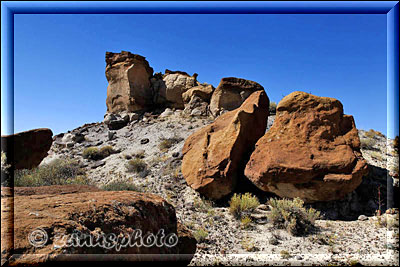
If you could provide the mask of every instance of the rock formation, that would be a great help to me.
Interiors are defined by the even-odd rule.
[[[51,146],[53,141],[52,136],[53,134],[51,130],[46,128],[41,128],[22,132],[10,135],[1,136],[2,142],[2,150],[6,153],[7,157],[8,164],[10,164],[16,169],[30,169],[38,166],[42,160],[46,157],[49,150]]]
[[[120,53],[116,53],[106,52],[106,76],[109,83],[107,90],[107,98],[106,102],[107,108],[107,112],[112,113],[117,113],[123,111],[131,112],[145,109],[152,105],[153,101],[153,96],[150,79],[153,74],[153,70],[145,58],[139,55],[123,51]]]
[[[233,77],[221,78],[220,83],[213,93],[211,98],[210,105],[210,112],[215,116],[219,116],[222,110],[233,110],[239,107],[245,100],[245,99],[255,91],[264,90],[264,88],[259,84],[253,81]]]
[[[367,172],[367,165],[360,152],[360,142],[355,124],[352,116],[343,114],[343,105],[337,100],[332,98],[315,96],[304,92],[293,92],[282,99],[278,106],[275,120],[270,130],[257,142],[255,150],[252,154],[245,170],[245,174],[256,186],[265,191],[272,192],[281,197],[299,197],[307,202],[326,201],[340,199],[360,185],[362,178]]]
[[[240,167],[247,153],[251,152],[256,142],[265,132],[267,124],[269,101],[268,97],[264,91],[257,91],[252,94],[240,107],[235,110],[225,113],[215,120],[215,122],[201,129],[190,136],[186,140],[182,152],[183,156],[182,167],[182,173],[188,184],[193,188],[209,198],[218,199],[230,193],[234,189]]]
[[[9,206],[11,198],[4,192],[6,188],[2,188],[2,252],[4,257],[11,252],[11,235],[14,234],[14,251],[18,251],[18,257],[11,257],[10,264],[27,264],[31,265],[56,260],[63,260],[74,259],[74,254],[106,254],[104,259],[125,260],[139,260],[143,254],[168,254],[186,254],[176,258],[180,260],[190,261],[196,249],[196,241],[187,229],[177,222],[174,207],[157,195],[127,191],[114,192],[110,191],[96,192],[89,187],[83,187],[73,190],[72,186],[58,186],[56,190],[51,190],[46,194],[35,194],[15,195],[13,199],[14,209],[14,222],[11,228],[9,223],[12,219]],[[111,234],[116,235],[115,244],[105,237]],[[151,243],[145,243],[148,235],[154,235],[154,239],[150,238]],[[116,244],[121,246],[118,251]],[[89,244],[98,244],[93,247]],[[124,236],[126,242],[122,241]],[[152,240],[157,240],[155,244]]]

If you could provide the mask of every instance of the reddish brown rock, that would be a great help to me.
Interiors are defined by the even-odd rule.
[[[53,191],[58,193],[16,196],[14,198],[2,196],[2,237],[2,256],[15,255],[10,258],[10,265],[25,264],[32,265],[52,261],[74,259],[88,259],[87,255],[94,254],[98,258],[121,260],[161,260],[163,255],[175,254],[177,260],[190,261],[196,249],[196,241],[186,228],[178,224],[173,206],[158,196],[152,194],[127,191],[112,191],[94,192],[87,188],[76,188],[76,190],[58,188]],[[118,250],[116,245],[112,243],[112,234],[121,246]],[[14,223],[10,225],[12,207],[14,207]],[[14,253],[11,253],[10,240],[14,240]],[[85,257],[73,257],[80,254],[85,254]],[[36,239],[32,239],[32,233],[36,233]],[[86,239],[79,240],[79,236]],[[41,244],[40,240],[47,240]]]
[[[367,172],[367,165],[360,152],[360,143],[357,130],[352,116],[343,114],[343,105],[337,100],[332,98],[315,96],[304,92],[294,92],[287,96],[279,103],[275,120],[270,130],[257,142],[255,150],[252,154],[245,170],[245,174],[256,186],[265,191],[272,192],[281,197],[286,197],[290,198],[299,197],[307,202],[326,201],[340,199],[360,185],[362,178]]]
[[[2,151],[6,152],[7,160],[8,164],[10,164],[16,169],[30,169],[38,166],[42,160],[46,157],[49,150],[52,144],[53,140],[52,138],[53,134],[51,130],[46,128],[41,128],[22,132],[11,135],[1,136],[2,141]]]
[[[109,83],[107,90],[107,95],[106,104],[108,113],[116,113],[124,111],[131,112],[148,108],[153,104],[153,96],[150,79],[153,74],[153,70],[149,65],[148,61],[142,56],[123,51],[120,53],[116,53],[106,52],[106,76]]]
[[[264,90],[262,86],[256,82],[244,79],[232,77],[228,77],[226,78],[222,78],[219,85],[214,91],[211,98],[210,105],[210,111],[214,116],[218,116],[224,110],[230,111],[235,109],[239,107],[246,99],[250,95],[255,91]]]
[[[182,152],[184,156],[182,163],[182,173],[188,184],[193,188],[209,198],[218,199],[230,193],[234,188],[237,181],[237,175],[244,160],[247,154],[251,152],[256,142],[265,132],[268,115],[269,99],[264,91],[259,91],[253,93],[238,109],[225,113],[215,120],[215,122],[197,131],[186,139]]]

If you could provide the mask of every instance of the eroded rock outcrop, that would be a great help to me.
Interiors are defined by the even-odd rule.
[[[54,190],[49,190],[48,194],[39,194],[17,195],[12,199],[2,192],[2,256],[10,255],[11,247],[9,242],[13,233],[14,249],[19,255],[10,258],[10,265],[19,264],[34,264],[43,263],[55,260],[64,260],[73,259],[75,254],[99,254],[95,257],[105,255],[104,259],[125,260],[135,260],[142,259],[143,254],[186,254],[176,259],[189,262],[196,249],[196,241],[188,230],[177,222],[174,207],[157,195],[127,191],[112,192],[112,191],[94,192],[92,188],[87,187],[75,189],[70,186],[66,189],[59,187]],[[9,205],[13,202],[14,211],[14,222],[10,228],[11,210]],[[111,234],[115,235],[115,239],[109,238]],[[145,239],[149,236],[154,236],[155,238]]]
[[[153,71],[145,57],[127,52],[123,51],[119,53],[106,52],[106,76],[109,83],[107,90],[107,98],[106,102],[107,108],[107,112],[112,113],[117,113],[123,111],[131,112],[148,108],[153,104],[153,93],[151,89],[151,84],[150,79],[153,75]]]
[[[245,170],[245,174],[256,186],[265,191],[272,192],[281,197],[299,197],[307,202],[326,201],[340,199],[360,185],[362,178],[367,172],[367,165],[360,152],[360,142],[354,120],[352,116],[343,114],[343,107],[340,101],[332,98],[315,96],[307,93],[297,91],[290,94],[281,100],[278,106],[275,120],[270,130],[257,142],[255,150],[252,154]]]
[[[255,91],[264,90],[262,86],[256,82],[244,79],[232,77],[228,77],[221,79],[220,83],[213,93],[210,102],[210,111],[214,116],[218,116],[224,110],[228,111],[233,110],[237,108]]]
[[[5,151],[7,158],[7,162],[12,165],[16,169],[30,169],[38,166],[42,160],[46,157],[49,150],[52,144],[53,140],[52,138],[53,134],[51,130],[47,128],[40,128],[9,135],[1,136],[2,147],[2,151]]]
[[[265,132],[267,124],[269,101],[268,97],[264,91],[259,91],[253,93],[240,107],[235,110],[225,113],[215,120],[215,122],[201,129],[190,136],[186,140],[183,149],[182,173],[187,182],[191,187],[207,197],[214,199],[218,199],[230,193],[234,189],[240,167],[246,157],[246,154],[251,152],[256,142]]]

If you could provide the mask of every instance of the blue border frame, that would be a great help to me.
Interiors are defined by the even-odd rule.
[[[350,1],[346,2],[338,1],[301,1],[237,2],[225,2],[221,1],[215,2],[200,1],[196,2],[126,2],[122,1],[114,2],[107,1],[101,2],[76,1],[50,2],[37,1],[33,2],[21,1],[17,2],[3,1],[1,5],[1,104],[2,114],[7,114],[2,121],[2,130],[6,128],[5,134],[14,134],[14,14],[206,14],[328,14],[387,14],[387,115],[388,135],[394,136],[399,130],[398,100],[399,96],[399,55],[398,51],[399,45],[399,1]]]

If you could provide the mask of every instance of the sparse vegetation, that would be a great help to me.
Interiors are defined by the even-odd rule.
[[[378,131],[373,130],[373,129],[368,130],[370,131],[365,132],[365,135],[369,138],[376,138],[378,136],[380,137],[384,137],[385,139],[385,135]]]
[[[133,172],[138,173],[146,170],[147,166],[147,165],[144,160],[138,158],[134,158],[134,159],[129,160],[127,165],[126,166],[128,172]]]
[[[285,250],[281,250],[280,253],[281,257],[284,259],[288,259],[292,257],[289,252]]]
[[[100,160],[105,158],[114,153],[115,153],[115,150],[110,146],[105,146],[101,148],[100,149],[96,147],[91,147],[87,148],[83,151],[82,156],[87,159],[94,160]]]
[[[209,233],[204,228],[201,228],[197,229],[197,230],[193,232],[193,235],[197,241],[197,242],[201,243],[205,241]]]
[[[8,164],[7,163],[7,158],[5,152],[1,151],[1,171],[5,173],[8,173],[8,169],[12,166]]]
[[[255,247],[255,243],[249,238],[248,237],[244,238],[241,242],[242,248],[249,252],[253,252],[258,250],[256,246]]]
[[[125,181],[113,181],[108,184],[103,186],[102,189],[108,191],[131,191],[142,192],[142,189],[138,187],[132,183]]]
[[[372,138],[361,138],[360,143],[361,141],[361,148],[371,150],[376,150],[375,146],[376,144],[376,140]]]
[[[242,229],[249,229],[251,225],[252,220],[249,216],[245,216],[241,219],[241,223]]]
[[[292,200],[286,199],[277,199],[273,198],[268,201],[268,204],[272,207],[271,211],[268,215],[268,218],[276,228],[281,229],[286,229],[291,235],[298,236],[310,233],[315,227],[314,222],[320,217],[320,213],[314,209],[311,208],[307,209],[304,206],[304,202],[300,198],[296,198]]]
[[[277,103],[273,101],[271,103],[270,101],[269,108],[269,112],[271,115],[276,114],[276,111]]]
[[[241,218],[244,211],[245,212],[250,212],[256,208],[260,205],[260,203],[256,196],[254,196],[250,193],[245,193],[244,195],[235,193],[231,199],[229,203],[230,205],[229,209],[230,213],[236,217],[237,218]]]
[[[393,144],[395,151],[397,151],[398,153],[399,149],[399,136],[396,136],[394,139]]]
[[[184,139],[183,138],[175,136],[171,138],[162,138],[160,143],[159,145],[159,149],[163,152],[165,152],[175,144],[180,142]]]
[[[374,151],[370,153],[371,157],[377,160],[382,161],[383,159],[382,155],[380,155],[382,154],[376,151]]]
[[[208,212],[212,209],[213,205],[213,203],[209,200],[207,200],[203,198],[195,198],[193,204],[195,208],[202,212]]]
[[[36,186],[59,185],[74,184],[90,184],[84,172],[80,169],[76,161],[57,159],[48,164],[43,165],[39,167],[30,170],[26,169],[22,170],[16,170],[14,173],[14,185],[17,186],[35,187]]]
[[[384,214],[380,216],[377,216],[377,220],[375,224],[377,227],[381,228],[385,227],[390,230],[399,227],[399,214],[394,215],[396,216],[387,215],[389,214]]]

